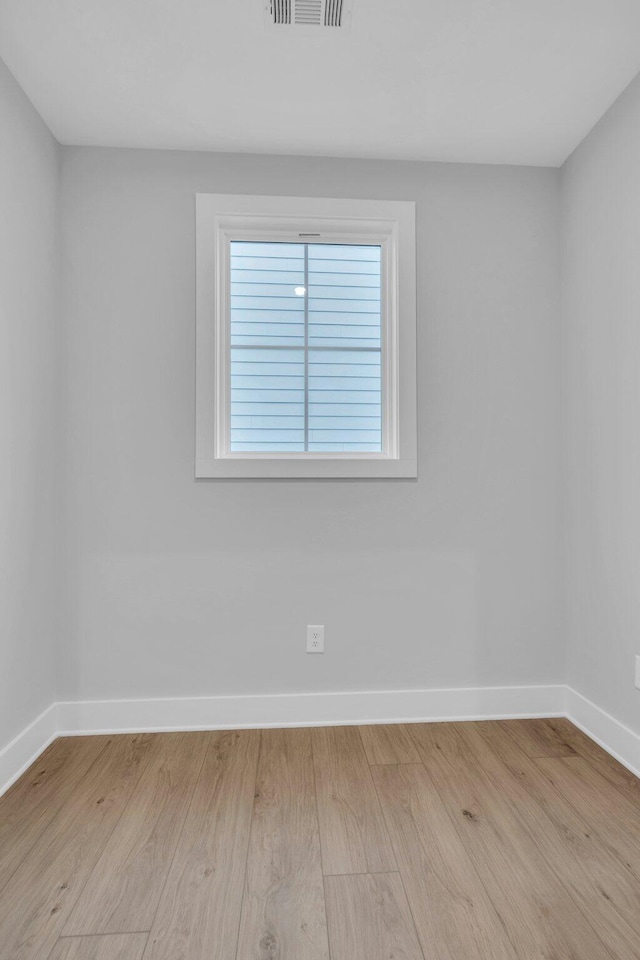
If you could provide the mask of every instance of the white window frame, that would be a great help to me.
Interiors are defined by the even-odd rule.
[[[406,201],[381,201],[204,194],[196,194],[196,478],[411,478],[417,476],[415,203]],[[382,274],[382,452],[254,452],[233,453],[229,451],[230,395],[229,252],[231,240],[296,242],[367,243],[381,246]]]

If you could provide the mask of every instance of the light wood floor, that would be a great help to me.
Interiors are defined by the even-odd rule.
[[[637,960],[640,956],[640,782],[565,720],[539,720],[64,738],[56,741],[0,802],[0,960],[565,960]]]

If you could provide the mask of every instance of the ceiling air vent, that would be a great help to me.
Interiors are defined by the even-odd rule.
[[[270,26],[279,27],[285,27],[291,30],[297,28],[305,31],[310,30],[316,31],[320,28],[344,28],[350,26],[353,0],[266,0],[265,11],[266,22]]]

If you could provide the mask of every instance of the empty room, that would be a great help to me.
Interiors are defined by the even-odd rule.
[[[0,960],[640,960],[640,2],[618,0],[0,0]]]

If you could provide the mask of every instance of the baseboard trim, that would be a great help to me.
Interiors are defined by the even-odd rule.
[[[640,736],[573,689],[558,685],[287,694],[60,702],[51,705],[0,751],[0,796],[27,769],[57,736],[141,732],[156,732],[207,729],[257,728],[407,722],[430,722],[566,716],[627,768],[640,777]]]
[[[58,735],[57,704],[53,703],[45,710],[0,751],[0,796],[36,761],[38,757]]]
[[[638,777],[640,777],[640,736],[571,687],[566,687],[566,715],[571,721],[606,751]]]
[[[77,735],[83,733],[156,732],[176,730],[328,725],[484,719],[515,717],[559,716],[564,713],[564,685],[543,686],[375,691],[290,694],[222,696],[217,697],[69,702],[58,703],[58,718],[61,731]]]

